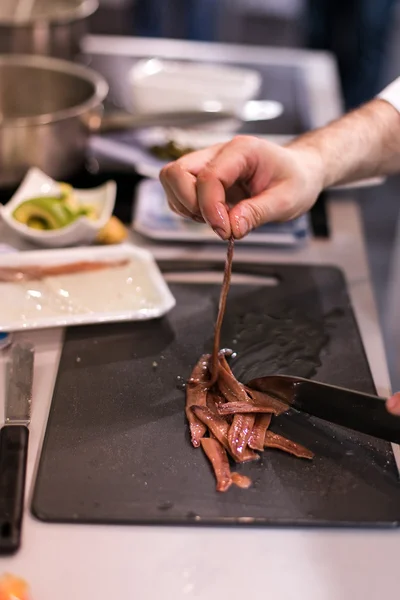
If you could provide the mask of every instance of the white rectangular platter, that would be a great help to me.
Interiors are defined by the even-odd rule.
[[[175,301],[152,255],[147,251],[128,244],[110,247],[85,247],[57,250],[46,250],[0,254],[0,332],[109,322],[143,320],[161,317],[174,307]],[[61,272],[36,278],[23,278],[19,281],[4,281],[14,277],[12,269],[21,270],[33,267],[45,268],[73,264],[85,265],[84,270],[72,273]],[[88,263],[101,263],[101,268],[93,270],[91,265],[87,268]]]

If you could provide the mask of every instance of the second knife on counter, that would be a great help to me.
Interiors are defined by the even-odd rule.
[[[5,413],[5,424],[0,433],[0,554],[12,554],[19,549],[21,542],[21,534],[24,500],[26,470],[29,434],[28,426],[30,422],[33,378],[34,356],[34,351],[32,346],[28,344],[15,344],[10,351],[10,360],[7,366]]]

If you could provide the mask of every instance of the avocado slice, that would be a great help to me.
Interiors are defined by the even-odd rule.
[[[80,207],[80,204],[78,200],[75,195],[74,188],[69,184],[63,182],[59,182],[60,189],[61,193],[60,199],[69,210],[74,214],[78,212]]]
[[[40,221],[43,229],[50,230],[62,228],[68,225],[73,221],[75,217],[67,207],[56,197],[40,197],[33,198],[22,203],[13,211],[13,216],[16,220],[30,227],[33,219],[33,227],[37,228],[38,221]]]
[[[74,195],[74,189],[70,184],[63,182],[59,182],[58,186],[59,184],[61,195],[61,199],[64,200],[68,199],[69,197]]]
[[[39,230],[48,230],[47,222],[45,221],[41,218],[35,217],[33,217],[28,220],[27,225],[31,228]]]
[[[91,220],[95,220],[98,218],[97,215],[96,211],[94,207],[89,205],[82,205],[78,212],[78,216],[84,216]]]

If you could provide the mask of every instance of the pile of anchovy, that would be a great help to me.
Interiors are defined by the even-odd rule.
[[[196,448],[201,447],[211,464],[215,474],[217,491],[226,492],[232,484],[242,488],[249,488],[252,482],[247,476],[232,471],[229,456],[236,464],[260,459],[260,453],[266,448],[276,448],[300,458],[313,459],[313,453],[299,444],[269,430],[272,418],[281,414],[287,410],[287,405],[279,400],[263,392],[251,389],[238,381],[233,374],[227,360],[230,351],[220,350],[220,334],[231,278],[234,242],[232,237],[229,242],[214,338],[213,353],[201,356],[194,368],[186,386],[186,414],[189,424],[192,444]]]

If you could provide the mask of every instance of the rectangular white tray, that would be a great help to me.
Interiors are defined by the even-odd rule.
[[[45,310],[39,309],[32,315],[32,309],[25,310],[26,304],[25,300],[29,295],[29,301],[34,301],[38,290],[42,289],[41,282],[8,283],[0,282],[0,332],[8,332],[22,330],[108,322],[146,320],[161,317],[174,307],[175,301],[152,255],[147,251],[128,244],[119,246],[107,247],[85,247],[57,250],[46,250],[0,254],[0,267],[19,267],[27,265],[57,265],[85,261],[93,261],[110,262],[128,259],[132,265],[132,276],[140,276],[140,287],[145,287],[143,307],[132,307],[132,298],[133,288],[121,286],[121,289],[110,284],[110,269],[99,270],[94,272],[78,274],[82,282],[77,287],[75,274],[75,292],[72,284],[69,300],[72,307],[74,300],[74,294],[78,296],[77,306],[72,313],[63,306],[56,308],[52,298],[59,299],[53,288],[48,294],[51,302],[43,305]],[[80,293],[84,297],[84,309],[79,313]],[[107,302],[107,308],[102,307],[102,302]],[[151,302],[147,302],[146,298],[151,298]],[[42,284],[46,287],[46,279]],[[116,309],[112,307],[114,300]]]
[[[181,217],[170,210],[161,184],[154,180],[148,180],[140,183],[137,188],[135,212],[133,222],[133,228],[140,234],[157,241],[165,241],[207,243],[211,242],[224,243],[208,225],[195,222]],[[262,226],[252,232],[239,242],[245,244],[261,244],[279,246],[296,246],[307,241],[310,236],[310,224],[308,215],[304,215],[293,221],[285,223],[273,223]]]

